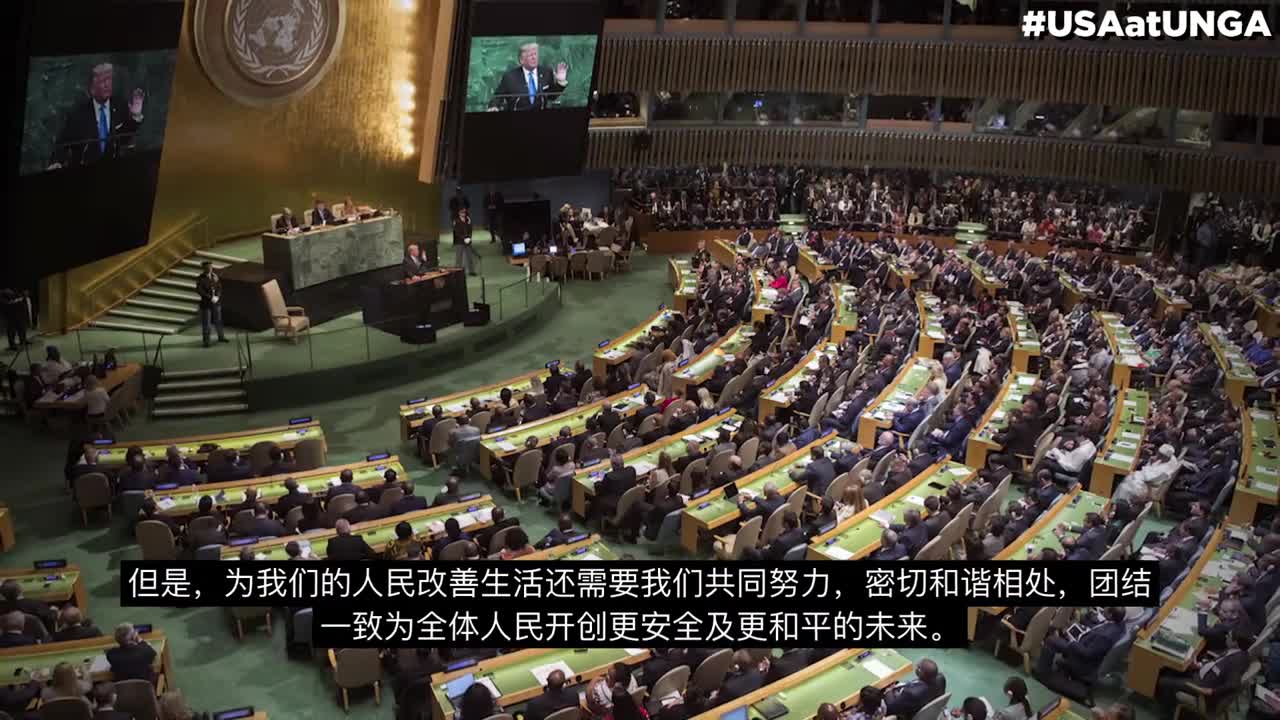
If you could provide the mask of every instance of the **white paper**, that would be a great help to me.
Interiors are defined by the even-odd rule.
[[[875,657],[871,657],[861,663],[864,668],[875,675],[879,679],[883,679],[894,673],[893,669],[889,667]]]
[[[577,557],[578,560],[587,561],[600,561],[604,559],[594,553],[588,552]]]
[[[1265,466],[1257,466],[1255,469],[1258,474],[1270,476],[1276,476],[1277,472],[1273,469]]]
[[[1131,463],[1133,462],[1134,458],[1133,456],[1116,453],[1112,453],[1108,459],[1113,462],[1124,464]]]
[[[846,560],[853,557],[854,554],[834,544],[824,548],[823,551],[828,556],[838,560]]]
[[[297,486],[298,491],[302,493],[310,494],[311,490],[303,483],[298,483]]]
[[[167,510],[173,508],[177,503],[172,497],[163,497],[156,501],[156,505],[163,510]]]
[[[331,487],[335,487],[341,484],[340,478],[332,478],[327,482]]]
[[[923,507],[925,503],[924,499],[916,495],[908,495],[905,499],[907,502]]]
[[[1133,400],[1124,400],[1123,405],[1127,407],[1136,407],[1137,402]]]
[[[491,678],[489,677],[483,677],[481,678],[476,678],[474,682],[487,688],[495,699],[501,697],[501,694]]]
[[[637,461],[631,465],[635,470],[637,475],[644,475],[649,473],[656,468],[656,465],[652,463],[644,461]]]
[[[450,517],[458,522],[461,528],[466,528],[477,523],[473,514],[464,512],[456,514]]]
[[[891,514],[882,510],[871,515],[871,518],[881,525],[887,525],[892,523],[893,518]]]
[[[636,656],[644,654],[648,652],[646,649],[640,648],[628,648],[623,650],[630,656]]]
[[[444,532],[444,521],[434,520],[427,524],[427,530],[433,534],[439,534]]]
[[[497,447],[501,450],[505,452],[511,452],[516,450],[516,446],[508,441],[502,441],[497,443]]]
[[[1035,376],[1021,376],[1017,378],[1018,385],[1023,385],[1030,386],[1035,384],[1036,380]]]
[[[556,662],[547,664],[533,668],[530,671],[540,685],[545,687],[547,683],[547,678],[554,670],[560,670],[564,673],[566,677],[573,677],[577,674],[563,661]]]
[[[1120,433],[1120,437],[1130,440],[1137,440],[1141,439],[1141,434],[1137,433],[1129,432],[1125,431]]]
[[[92,675],[109,672],[110,670],[110,664],[104,652],[93,656],[88,672]]]
[[[1255,489],[1267,493],[1277,493],[1277,484],[1254,481],[1251,486]]]
[[[481,523],[482,524],[491,522],[492,508],[486,508],[482,508],[470,513],[477,523]]]

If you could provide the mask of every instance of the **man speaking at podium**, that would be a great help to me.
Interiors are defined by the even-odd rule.
[[[421,255],[419,246],[416,244],[410,244],[407,249],[407,254],[402,264],[403,278],[406,280],[413,280],[427,273],[428,269],[425,261]]]
[[[102,63],[92,67],[86,97],[72,106],[64,116],[62,130],[57,139],[48,170],[94,163],[103,159],[114,159],[135,145],[135,137],[143,120],[144,91],[139,87],[133,91],[127,104],[122,97],[114,97],[114,71],[111,63]]]
[[[503,73],[489,105],[489,111],[545,109],[549,103],[554,103],[567,87],[567,65],[561,61],[552,72],[551,68],[538,65],[538,46],[535,42],[520,46],[518,65]]]

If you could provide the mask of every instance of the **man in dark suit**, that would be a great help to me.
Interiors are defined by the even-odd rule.
[[[803,669],[813,662],[811,649],[807,648],[790,648],[783,651],[782,655],[772,660],[766,680],[770,684],[799,671]]]
[[[154,648],[140,638],[133,625],[124,622],[116,627],[114,636],[118,646],[105,651],[114,682],[133,679],[143,679],[154,682],[155,670],[153,665],[157,654]]]
[[[890,688],[885,695],[886,714],[896,715],[900,718],[911,718],[931,701],[945,693],[947,681],[935,662],[929,659],[922,659],[916,666],[916,679]]]
[[[590,510],[593,518],[608,517],[613,514],[623,493],[635,486],[636,482],[636,472],[634,467],[626,467],[622,455],[615,453],[610,457],[611,470],[605,474],[603,478],[595,484],[595,498],[591,504]]]
[[[744,522],[757,515],[761,516],[766,520],[779,508],[786,504],[786,498],[781,495],[773,481],[767,481],[763,489],[763,494],[753,499],[754,507],[748,507],[741,497],[739,497],[738,508]]]
[[[144,91],[139,87],[132,92],[127,103],[122,97],[114,97],[113,66],[109,63],[102,63],[93,67],[88,82],[87,97],[75,103],[64,115],[62,129],[57,138],[48,169],[92,164],[104,159],[113,159],[127,154],[135,147],[137,134],[143,120]]]
[[[135,716],[131,713],[115,709],[114,705],[117,699],[117,695],[114,683],[110,682],[99,683],[94,687],[93,694],[96,707],[93,716],[93,720],[132,720]]]
[[[431,505],[436,507],[460,502],[461,494],[459,490],[460,480],[458,476],[451,474],[448,478],[443,492],[437,494]]]
[[[333,224],[335,220],[334,216],[324,200],[316,199],[313,206],[312,213],[312,226],[320,226]]]
[[[402,263],[402,272],[403,278],[407,280],[419,277],[427,273],[428,271],[427,265],[424,257],[422,257],[420,247],[416,244],[410,244],[407,249],[405,257]]]
[[[101,631],[91,623],[85,621],[79,608],[69,605],[63,608],[59,615],[59,629],[52,634],[52,640],[56,642],[93,638],[102,636]]]
[[[25,633],[26,616],[21,611],[13,610],[0,617],[0,648],[22,647],[37,644],[36,638]]]
[[[283,234],[297,228],[299,224],[296,217],[288,207],[284,207],[280,216],[276,219],[273,229],[277,234]]]
[[[432,546],[432,559],[439,560],[444,549],[449,545],[454,542],[471,539],[470,534],[463,530],[460,523],[456,518],[450,517],[444,522],[445,532]]]
[[[1092,678],[1109,650],[1125,633],[1125,609],[1121,607],[1109,607],[1104,611],[1105,621],[1089,629],[1074,641],[1056,632],[1046,637],[1035,668],[1035,676],[1042,679],[1051,677],[1057,669],[1063,671],[1077,679],[1084,680]]]
[[[331,501],[339,495],[348,494],[355,495],[361,490],[358,486],[354,484],[354,478],[353,471],[349,469],[343,469],[339,475],[339,484],[330,487],[326,495],[326,502]]]
[[[1100,514],[1091,512],[1086,515],[1082,532],[1076,538],[1064,537],[1065,529],[1055,528],[1055,533],[1064,547],[1068,551],[1067,560],[1082,560],[1097,561],[1107,549],[1107,540],[1106,521]]]
[[[284,525],[278,520],[271,518],[267,506],[259,502],[253,509],[254,517],[252,521],[246,525],[244,535],[251,537],[280,537],[289,534]]]
[[[496,533],[506,528],[520,525],[519,518],[506,518],[504,509],[500,506],[493,508],[491,516],[491,526],[476,533],[474,538],[482,553],[488,555],[491,540]]]
[[[904,545],[899,541],[897,533],[890,529],[885,529],[881,536],[880,547],[869,556],[870,560],[883,562],[905,560],[909,555]]]
[[[45,626],[50,629],[55,626],[56,613],[48,603],[29,599],[23,596],[21,585],[15,580],[9,579],[0,584],[0,613],[8,613],[16,610],[28,615],[32,615],[40,619]]]
[[[335,561],[353,561],[376,558],[376,553],[363,538],[351,534],[351,524],[345,519],[339,519],[335,524],[336,536],[329,540],[325,554],[327,559]]]
[[[764,678],[750,652],[746,650],[738,650],[733,655],[734,664],[731,670],[726,675],[715,697],[715,703],[720,704],[726,703],[753,692],[763,686]]]
[[[1215,709],[1223,702],[1230,699],[1233,691],[1239,688],[1242,677],[1251,660],[1246,650],[1254,641],[1254,637],[1239,631],[1228,635],[1226,650],[1215,658],[1193,662],[1190,666],[1190,672],[1182,673],[1165,670],[1157,680],[1156,697],[1162,707],[1175,707],[1177,692],[1206,696],[1211,714],[1216,715]]]
[[[253,477],[252,469],[248,460],[242,457],[236,449],[230,449],[227,454],[224,462],[212,465],[207,469],[206,474],[209,482],[228,482],[242,480]]]
[[[426,509],[428,504],[425,498],[415,494],[414,485],[410,482],[404,483],[404,496],[391,506],[389,515],[400,515],[418,510]]]
[[[916,399],[912,398],[905,401],[903,410],[895,414],[891,428],[896,433],[910,435],[925,418],[927,414],[925,409]]]
[[[272,447],[268,452],[269,463],[261,472],[260,476],[265,477],[275,475],[286,474],[294,471],[295,465],[286,461],[284,451],[278,447]]]
[[[221,298],[222,290],[220,280],[214,271],[212,263],[206,260],[202,262],[202,272],[196,282],[196,289],[199,296],[199,306],[203,343],[206,348],[210,346],[211,328],[216,329],[219,343],[225,343],[230,342],[225,337],[222,317]]]
[[[822,496],[835,477],[834,464],[827,458],[821,446],[817,445],[811,448],[810,461],[803,471],[802,482],[811,494]]]
[[[542,694],[529,701],[524,714],[526,720],[543,720],[553,713],[564,708],[577,706],[579,702],[578,693],[565,687],[566,679],[563,670],[553,670],[547,677],[547,683]]]
[[[796,546],[807,544],[808,535],[800,525],[799,517],[789,510],[784,512],[782,517],[783,531],[762,550],[758,551],[759,559],[777,562],[783,561],[787,552]]]
[[[286,494],[279,499],[274,506],[274,510],[277,515],[282,518],[286,518],[289,512],[295,507],[299,507],[307,501],[310,496],[308,493],[303,493],[299,488],[297,481],[292,478],[288,478],[285,482]]]
[[[569,538],[575,535],[572,516],[566,513],[560,515],[557,526],[547,533],[535,546],[539,550],[565,544]]]
[[[372,503],[368,493],[362,490],[356,494],[357,505],[343,516],[352,524],[378,519],[384,516],[382,508]]]
[[[890,528],[898,534],[899,539],[909,556],[914,557],[929,540],[928,530],[922,521],[919,511],[914,509],[909,509],[904,514],[905,524],[894,524]]]
[[[539,49],[537,43],[528,43],[520,46],[518,65],[503,73],[490,101],[489,111],[545,109],[554,105],[567,87],[567,65],[561,61],[554,69],[538,65]]]
[[[370,500],[373,504],[378,504],[381,500],[383,493],[394,488],[399,488],[400,485],[397,472],[393,469],[388,468],[383,474],[384,482],[382,485],[374,486],[366,489]]]

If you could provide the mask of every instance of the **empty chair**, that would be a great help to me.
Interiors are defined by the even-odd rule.
[[[356,507],[357,502],[354,494],[348,493],[333,497],[327,504],[325,514],[325,523],[326,527],[334,527],[338,519]]]
[[[594,278],[597,274],[602,281],[610,269],[610,262],[611,258],[609,254],[601,250],[596,250],[588,254],[585,271],[588,278]]]
[[[249,454],[249,459],[251,471],[255,476],[260,475],[263,470],[271,464],[270,452],[278,446],[273,441],[261,441],[250,447]]]
[[[690,680],[690,686],[709,692],[719,688],[723,682],[725,677],[733,662],[733,650],[726,648],[717,651],[702,661],[694,671]]]
[[[438,560],[443,561],[460,561],[466,558],[469,547],[476,547],[475,542],[468,540],[458,540],[447,545],[442,549]],[[478,546],[476,551],[479,552]]]
[[[163,560],[172,561],[177,559],[177,550],[174,537],[169,527],[165,524],[156,520],[146,520],[139,523],[135,529],[136,538],[142,550],[143,560]]]
[[[292,617],[293,630],[292,645],[296,647],[305,647],[309,656],[315,652],[312,642],[313,635],[314,613],[313,608],[306,608],[298,611]]]
[[[254,518],[254,510],[250,509],[246,509],[236,512],[231,521],[230,530],[234,534],[243,536],[253,534],[249,531]]]
[[[114,683],[117,698],[115,704],[116,709],[130,714],[137,720],[158,720],[160,713],[156,695],[156,686],[150,681],[145,679],[120,680]]]
[[[433,467],[438,466],[438,458],[448,452],[450,448],[450,434],[457,426],[457,421],[451,417],[439,421],[432,430],[428,445],[428,455]]]
[[[113,498],[110,483],[106,475],[99,473],[88,473],[75,478],[74,485],[75,498],[81,513],[83,526],[88,526],[87,512],[94,509],[105,508],[108,520],[111,519]]]
[[[533,486],[537,482],[543,459],[543,452],[539,449],[533,449],[523,452],[517,459],[512,476],[512,484],[518,501],[522,501],[522,488]]]
[[[482,434],[486,432],[491,421],[493,412],[485,410],[474,414],[470,419],[470,423]]]
[[[945,693],[928,703],[913,716],[913,720],[936,720],[944,710],[951,697],[951,693]]]
[[[310,320],[302,306],[287,306],[277,280],[273,279],[262,285],[262,293],[271,317],[274,333],[277,337],[284,336],[289,338],[296,343],[303,332],[309,328]]]
[[[654,554],[662,554],[679,545],[680,539],[680,529],[681,519],[684,511],[682,507],[665,515],[656,535],[653,548]]]
[[[751,468],[754,464],[758,455],[759,441],[759,437],[752,437],[742,443],[738,453],[741,460],[743,468]]]
[[[227,608],[233,621],[237,640],[242,640],[244,635],[243,623],[247,620],[262,619],[267,636],[271,636],[272,626],[271,607],[242,607],[238,606]]]
[[[614,514],[610,517],[605,517],[603,521],[606,528],[620,528],[623,520],[636,502],[643,500],[646,490],[645,485],[639,484],[625,491],[619,498]]]
[[[1046,607],[1036,612],[1024,631],[1019,630],[1007,620],[1002,621],[1003,626],[1009,630],[1008,640],[1009,645],[1022,655],[1024,672],[1030,673],[1033,666],[1039,655],[1043,641],[1055,616],[1056,608]],[[1002,640],[998,637],[994,652],[998,656],[1002,646]]]
[[[691,670],[688,665],[680,665],[664,673],[650,688],[650,700],[656,703],[673,693],[678,693],[683,695],[691,675]]]
[[[386,511],[404,496],[404,492],[402,488],[398,487],[394,487],[383,490],[379,498],[378,507]]]
[[[491,555],[499,553],[504,546],[505,538],[514,527],[507,527],[494,533],[491,537],[488,547],[480,549],[482,552]]]
[[[587,266],[589,253],[585,252],[576,252],[568,258],[568,273],[570,277],[576,277],[580,275],[585,279],[587,275]]]
[[[376,703],[380,705],[381,695],[381,674],[380,651],[375,648],[349,648],[329,651],[329,658],[334,680],[339,689],[344,710],[349,712],[349,689],[373,686]]]
[[[326,450],[324,440],[320,438],[309,438],[301,441],[294,447],[295,471],[303,471],[315,469],[324,466],[326,459]]]

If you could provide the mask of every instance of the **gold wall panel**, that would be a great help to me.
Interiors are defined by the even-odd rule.
[[[359,0],[347,3],[345,38],[331,69],[310,92],[273,107],[252,109],[222,94],[205,75],[193,50],[191,8],[184,20],[151,229],[151,239],[165,237],[199,213],[207,219],[207,235],[215,240],[260,233],[283,204],[298,212],[310,207],[314,196],[334,202],[349,194],[356,201],[403,211],[406,229],[435,229],[440,196],[436,185],[419,181],[419,155],[423,142],[435,144],[435,138],[421,138],[414,126],[406,143],[405,122],[417,125],[421,114],[411,99],[428,97],[431,73],[425,71],[435,51],[438,0]],[[48,278],[45,287],[46,328],[68,327],[85,319],[67,316],[67,286],[81,286],[118,270],[133,254],[122,254]]]
[[[1269,116],[1280,116],[1280,53],[1226,54],[1210,49],[1084,47],[1026,43],[986,44],[917,40],[879,40],[784,36],[708,36],[639,34],[605,34],[603,41],[601,71],[597,82],[601,92],[628,91],[711,92],[767,91],[1008,98],[1057,102],[1155,106]]]
[[[858,130],[827,128],[741,127],[675,127],[650,129],[650,150],[640,153],[634,142],[643,129],[608,129],[590,130],[587,165],[594,170],[630,166],[663,167],[729,163],[788,163],[843,167],[864,166],[949,170],[1071,179],[1114,185],[1149,185],[1193,191],[1237,192],[1262,195],[1280,195],[1280,161],[1175,149],[970,134],[925,134],[892,130]]]

